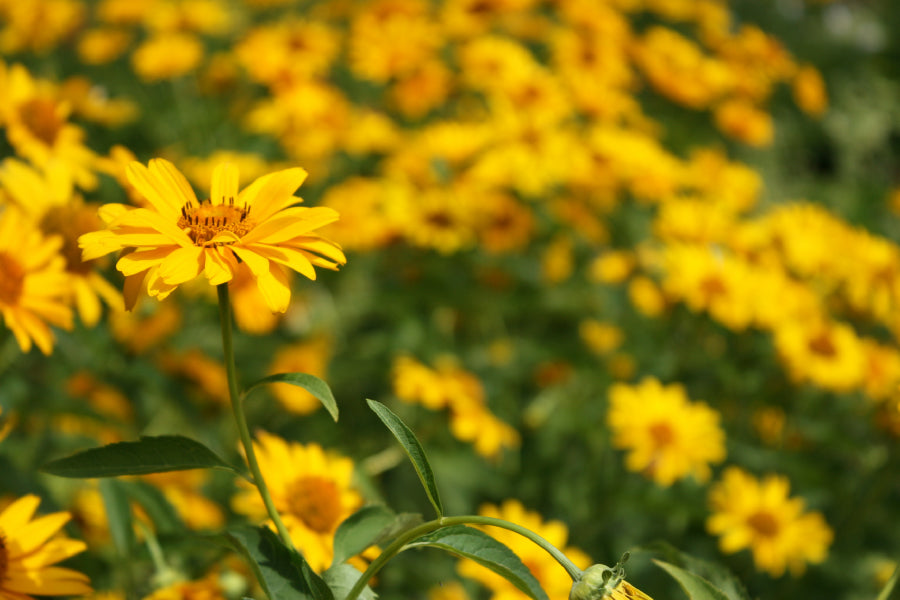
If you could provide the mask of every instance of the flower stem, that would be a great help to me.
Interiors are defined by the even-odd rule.
[[[376,557],[350,590],[344,600],[355,600],[369,582],[388,561],[402,551],[407,544],[422,536],[442,528],[462,524],[488,525],[506,529],[522,535],[542,548],[563,566],[574,582],[582,577],[582,570],[573,563],[557,548],[544,538],[530,530],[514,523],[497,518],[475,515],[444,517],[424,523],[403,533],[390,544]]]
[[[289,533],[280,517],[259,466],[254,450],[251,436],[243,409],[243,398],[238,389],[233,345],[232,326],[232,312],[229,298],[228,283],[217,285],[224,357],[230,400],[238,431],[245,452],[247,464],[253,478],[253,482],[257,489],[283,543],[291,550],[295,549]]]

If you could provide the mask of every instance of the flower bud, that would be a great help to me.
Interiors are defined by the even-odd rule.
[[[569,596],[569,600],[652,600],[651,598],[625,581],[625,571],[623,565],[628,558],[627,552],[613,568],[602,564],[596,564],[587,568],[578,579],[574,581]]]

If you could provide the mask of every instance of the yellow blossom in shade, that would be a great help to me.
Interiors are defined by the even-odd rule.
[[[851,326],[843,323],[821,319],[798,320],[781,322],[776,328],[774,341],[778,354],[791,376],[797,381],[810,383],[832,391],[844,392],[862,386],[866,370],[865,346]]]
[[[731,137],[754,147],[765,147],[771,145],[774,138],[774,127],[771,115],[743,99],[730,99],[717,106],[714,113],[715,123],[720,130]]]
[[[142,599],[144,600],[226,600],[227,596],[219,580],[219,576],[215,571],[200,579],[189,581],[179,581],[156,590]]]
[[[325,377],[331,353],[331,341],[324,337],[318,337],[310,340],[288,345],[281,348],[276,354],[269,369],[270,374],[283,373],[306,373],[321,378]],[[307,390],[293,385],[282,383],[271,384],[272,392],[284,408],[295,414],[309,414],[321,407],[321,402]]]
[[[237,327],[244,332],[260,335],[273,331],[280,321],[282,316],[280,313],[274,313],[268,309],[265,298],[259,289],[252,273],[245,263],[240,263],[229,285],[231,296],[234,316]]]
[[[335,269],[346,260],[338,246],[316,234],[313,230],[338,219],[337,212],[329,208],[292,206],[302,200],[292,195],[305,179],[307,173],[301,168],[287,169],[260,177],[239,193],[237,168],[229,163],[220,164],[215,170],[209,198],[199,202],[184,176],[169,161],[154,158],[147,167],[137,162],[130,163],[127,172],[129,180],[150,204],[150,208],[131,208],[121,205],[106,205],[100,210],[109,229],[83,235],[78,239],[87,260],[120,250],[130,249],[117,261],[117,267],[131,282],[126,281],[126,305],[133,308],[139,287],[135,282],[146,281],[148,294],[162,300],[181,284],[203,275],[212,286],[227,283],[232,279],[240,260],[249,266],[271,312],[285,312],[291,299],[286,269],[295,270],[313,280],[316,276],[314,266]]]
[[[405,192],[386,182],[362,177],[351,177],[331,187],[323,194],[322,205],[330,207],[340,213],[341,219],[322,230],[348,251],[366,251],[385,246],[399,235],[397,228],[386,216],[385,203],[398,193],[405,196]]]
[[[14,501],[0,512],[0,597],[18,600],[30,600],[34,596],[68,596],[90,594],[92,590],[87,576],[72,569],[56,566],[57,563],[81,552],[87,548],[84,542],[68,538],[57,534],[72,517],[66,511],[33,518],[41,499],[34,495],[26,495]]]
[[[666,308],[666,300],[658,285],[651,278],[644,276],[637,276],[630,281],[628,287],[628,295],[631,302],[643,315],[650,317],[655,317],[661,315]]]
[[[472,443],[476,452],[483,457],[491,459],[497,458],[503,449],[519,447],[520,441],[520,436],[517,430],[508,424],[502,421],[490,412],[484,402],[471,396],[462,396],[454,399],[451,408],[450,429],[454,437],[462,441]]]
[[[562,566],[542,549],[518,534],[507,530],[488,526],[480,526],[482,530],[511,549],[526,565],[550,598],[558,599],[567,598],[572,584],[571,578]],[[503,519],[521,526],[539,535],[558,548],[579,568],[585,568],[591,564],[591,559],[582,551],[568,545],[568,529],[564,523],[554,520],[546,521],[536,512],[527,510],[518,500],[509,499],[498,505],[485,504],[479,508],[478,515]],[[491,590],[491,600],[525,600],[528,596],[503,577],[470,560],[464,560],[458,563],[457,570],[461,575],[478,581]]]
[[[591,262],[588,271],[588,276],[591,281],[610,284],[621,283],[630,275],[636,264],[636,258],[633,252],[625,250],[610,250],[600,255]]]
[[[624,336],[622,329],[611,323],[601,321],[594,319],[585,319],[579,323],[579,336],[592,352],[603,355],[608,354],[619,347],[622,343]]]
[[[227,403],[228,395],[227,377],[225,368],[220,360],[213,359],[197,348],[193,348],[183,352],[163,354],[159,362],[161,368],[170,374],[182,376],[194,384],[205,400],[221,403]]]
[[[160,345],[180,328],[182,319],[181,310],[173,303],[154,303],[142,305],[132,312],[120,311],[112,312],[109,317],[110,330],[115,340],[134,354],[142,354]]]
[[[81,76],[73,76],[66,79],[59,88],[59,96],[64,101],[70,103],[74,115],[83,119],[109,127],[117,127],[134,120],[139,112],[137,104],[126,98],[111,98],[104,86],[91,82],[88,78]],[[96,169],[96,160],[91,166]]]
[[[51,353],[55,336],[48,325],[72,329],[72,311],[69,305],[71,290],[70,278],[65,271],[65,261],[59,253],[63,241],[58,237],[44,237],[18,209],[8,206],[0,214],[0,313],[7,328],[12,331],[22,351],[27,353],[34,343],[46,356]]]
[[[756,568],[778,578],[788,569],[795,576],[803,573],[808,563],[819,563],[825,560],[834,534],[820,512],[806,511],[803,499],[789,497],[789,482],[785,476],[769,475],[760,480],[737,467],[728,467],[720,480],[711,487],[708,496],[711,512],[706,524],[708,532],[719,536],[719,546],[722,552],[729,554],[745,549],[751,550]]]
[[[193,34],[176,32],[158,34],[142,43],[132,54],[131,63],[137,75],[145,82],[152,82],[180,77],[196,69],[203,58],[203,46],[200,40]]]
[[[574,268],[573,243],[571,237],[564,235],[559,235],[553,239],[544,251],[541,258],[541,274],[543,279],[550,284],[555,284],[564,281],[569,278]]]
[[[704,403],[690,401],[683,387],[677,384],[664,386],[655,378],[647,378],[637,385],[615,384],[610,388],[607,421],[613,435],[612,443],[615,447],[627,450],[626,467],[630,470],[642,473],[662,486],[668,486],[680,479],[690,476],[701,482],[710,478],[710,466],[725,459],[725,435],[719,424],[719,414]]]
[[[362,498],[352,485],[354,465],[352,460],[329,451],[314,443],[305,445],[291,442],[265,432],[259,432],[254,446],[261,471],[267,482],[276,508],[284,521],[294,543],[315,571],[321,572],[331,564],[333,557],[333,536],[338,525],[362,505]],[[257,489],[250,484],[239,482],[242,489],[233,499],[232,505],[237,512],[259,520],[266,519],[266,511]]]
[[[84,31],[78,40],[77,51],[80,60],[86,64],[93,65],[105,64],[113,61],[123,54],[131,42],[133,36],[126,30],[108,27],[100,27]]]
[[[816,68],[810,65],[803,65],[798,70],[794,78],[792,90],[794,100],[799,108],[809,115],[817,117],[822,115],[828,108],[828,98],[824,80]]]

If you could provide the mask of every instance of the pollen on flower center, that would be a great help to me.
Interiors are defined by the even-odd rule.
[[[12,305],[17,303],[22,293],[24,284],[25,275],[25,271],[18,261],[4,253],[0,253],[0,304],[5,304]]]
[[[238,237],[242,237],[253,228],[253,222],[249,218],[250,208],[246,204],[240,207],[234,205],[234,198],[230,197],[227,201],[220,204],[212,204],[208,198],[197,205],[189,201],[181,209],[181,216],[178,221],[177,225],[186,231],[194,242],[198,245],[207,245],[215,236],[223,231],[230,231]]]
[[[63,125],[63,121],[57,113],[57,105],[53,100],[46,98],[35,98],[25,103],[19,110],[23,121],[32,134],[49,146],[53,145]]]
[[[670,425],[664,422],[656,423],[649,427],[649,433],[653,441],[657,447],[662,447],[670,445],[673,442],[675,435]]]
[[[779,524],[777,520],[770,512],[760,511],[755,513],[748,518],[747,522],[756,532],[765,537],[774,537],[779,531]]]
[[[834,357],[837,353],[837,349],[829,336],[825,333],[824,333],[809,341],[808,346],[811,351],[817,354],[828,357]]]
[[[291,513],[301,519],[306,526],[310,529],[319,533],[326,533],[332,531],[336,525],[341,515],[341,507],[339,491],[335,482],[321,477],[311,476],[297,479],[289,488],[289,504]]]

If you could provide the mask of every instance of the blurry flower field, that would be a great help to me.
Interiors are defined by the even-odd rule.
[[[673,561],[710,579],[730,599],[885,599],[900,558],[900,107],[900,5],[883,0],[5,0],[0,12],[0,599],[51,595],[108,600],[265,598],[248,566],[214,539],[225,528],[269,520],[252,480],[213,468],[100,479],[57,478],[40,470],[47,462],[88,448],[150,436],[187,435],[234,463],[247,459],[228,400],[233,389],[217,318],[224,292],[233,310],[235,365],[242,381],[300,371],[327,381],[341,411],[336,424],[312,392],[282,382],[248,393],[245,408],[261,469],[291,541],[318,574],[336,561],[335,531],[363,505],[386,505],[398,513],[429,513],[416,473],[364,400],[382,401],[408,424],[427,450],[447,513],[501,518],[526,527],[556,545],[580,570],[631,553],[627,579],[655,599],[693,597],[651,561]],[[524,591],[470,559],[411,548],[379,573],[371,588],[383,599],[520,600]],[[516,552],[552,600],[566,600],[572,583],[565,569],[519,535],[481,527]],[[375,543],[346,561],[363,571],[382,551]]]

